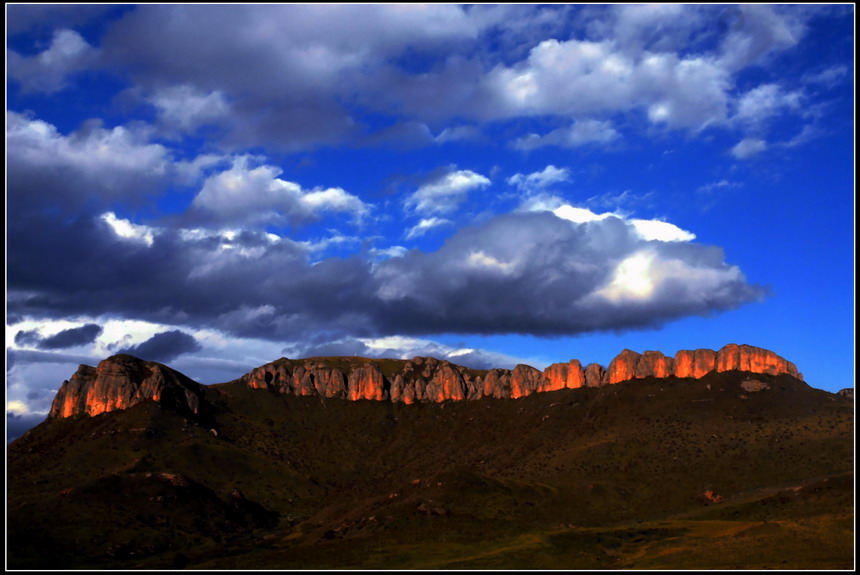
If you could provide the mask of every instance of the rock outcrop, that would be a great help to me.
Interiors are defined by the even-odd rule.
[[[201,385],[173,369],[158,363],[146,361],[127,355],[116,355],[101,361],[96,368],[82,364],[71,379],[63,383],[53,401],[49,417],[68,417],[80,414],[97,415],[105,412],[126,409],[145,400],[153,400],[164,406],[183,412],[197,414],[202,402],[203,390]]]
[[[735,370],[753,373],[764,373],[773,375],[788,374],[799,379],[802,379],[794,364],[780,357],[771,351],[747,345],[728,344],[716,353],[716,371],[721,372]]]
[[[410,360],[376,359],[349,357],[294,360],[283,358],[257,368],[240,378],[248,387],[292,395],[359,400],[388,401],[405,403],[474,400],[482,398],[516,399],[540,392],[615,384],[632,380],[669,377],[699,379],[709,373],[735,370],[754,374],[787,375],[803,380],[793,364],[770,351],[747,345],[730,344],[717,351],[703,349],[678,351],[674,358],[657,351],[636,352],[625,348],[605,369],[594,362],[583,368],[579,360],[552,364],[542,372],[528,365],[518,365],[513,369],[475,370],[430,357],[415,357]],[[61,388],[54,401],[50,417],[66,417],[80,413],[93,415],[129,407],[141,401],[152,400],[194,413],[199,410],[203,386],[165,366],[122,355],[103,360],[97,368],[82,366]]]
[[[794,365],[770,351],[751,346],[730,344],[718,351],[704,349],[679,351],[673,359],[658,351],[646,351],[641,354],[626,348],[605,368],[593,362],[583,369],[581,361],[574,359],[567,363],[553,363],[542,372],[528,365],[518,365],[513,369],[471,370],[444,360],[418,357],[399,361],[397,372],[387,376],[371,366],[377,361],[363,358],[339,358],[348,372],[333,376],[331,368],[325,374],[326,382],[335,381],[337,393],[330,393],[329,383],[316,384],[317,394],[326,397],[346,397],[350,399],[388,399],[405,403],[479,399],[483,397],[504,398],[520,398],[538,392],[601,386],[650,377],[657,378],[673,377],[699,379],[708,373],[732,370],[775,375],[788,374],[802,380]],[[282,360],[260,367],[245,376],[249,386],[278,388],[285,393],[307,395],[301,389],[314,389],[313,385],[307,384],[301,388],[293,382],[286,389],[278,382],[297,379],[296,373],[319,374],[324,366],[323,360]],[[288,365],[293,366],[293,375],[284,371]],[[319,381],[320,375],[312,375],[312,381]],[[347,381],[346,392],[342,387],[342,381]]]
[[[591,363],[586,367],[585,376],[586,387],[597,387],[601,385],[606,371],[602,366],[596,363]]]
[[[715,369],[716,363],[716,352],[710,349],[682,350],[678,351],[674,358],[673,365],[673,376],[680,378],[689,378],[698,379]]]
[[[556,363],[549,366],[544,370],[538,391],[553,391],[563,389],[573,389],[582,387],[586,385],[585,373],[579,360],[574,359],[567,363]]]

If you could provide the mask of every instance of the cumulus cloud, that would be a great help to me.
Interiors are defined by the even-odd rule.
[[[283,170],[271,165],[255,165],[248,156],[236,157],[230,169],[209,176],[192,202],[190,217],[222,226],[254,225],[276,223],[300,223],[315,219],[325,212],[346,213],[359,220],[370,209],[361,199],[340,188],[316,188],[308,190],[296,183],[279,178]]]
[[[117,353],[123,353],[133,355],[146,360],[165,362],[170,361],[183,354],[196,352],[201,349],[200,343],[191,335],[179,330],[174,330],[156,334],[149,339],[139,344],[118,350]]]
[[[456,233],[438,252],[425,253],[414,251],[380,265],[376,275],[381,281],[376,294],[394,314],[385,318],[388,328],[414,326],[412,330],[477,332],[562,333],[652,327],[682,315],[712,313],[759,299],[764,291],[747,283],[737,267],[726,265],[720,249],[690,243],[679,228],[671,228],[677,241],[654,241],[638,226],[614,216],[594,217],[578,222],[563,219],[549,212],[510,214]],[[640,297],[626,297],[629,292]]]
[[[180,317],[190,325],[207,326],[237,336],[288,340],[320,333],[333,340],[346,334],[360,338],[386,334],[483,333],[577,334],[593,331],[653,327],[675,318],[727,310],[758,299],[764,291],[747,283],[739,269],[725,263],[721,249],[692,243],[692,234],[669,223],[630,222],[614,214],[598,214],[572,206],[553,212],[513,212],[458,231],[434,252],[411,250],[378,262],[356,256],[312,261],[309,247],[287,239],[273,240],[264,233],[247,231],[233,235],[226,250],[224,237],[208,233],[180,233],[166,229],[159,230],[151,247],[142,250],[114,240],[112,230],[80,224],[58,232],[67,239],[47,252],[32,251],[26,259],[10,257],[8,309],[18,315],[83,314],[97,306],[102,312],[155,321]],[[613,297],[628,278],[648,277],[651,283],[646,298]],[[96,254],[112,263],[108,267],[95,260]],[[104,271],[93,275],[92,266]]]
[[[528,117],[553,117],[566,126],[545,134],[527,132],[511,139],[524,150],[546,145],[572,147],[590,143],[605,144],[620,137],[606,117],[644,113],[653,124],[694,132],[724,123],[735,101],[735,74],[771,55],[790,48],[801,39],[812,12],[788,6],[741,6],[631,5],[581,8],[583,18],[568,18],[569,7],[524,6],[508,7],[446,5],[409,9],[399,5],[316,6],[312,5],[208,6],[137,6],[108,28],[99,48],[99,67],[128,76],[140,101],[156,108],[162,125],[189,132],[204,124],[218,127],[213,136],[228,147],[271,145],[287,150],[306,149],[347,140],[386,143],[396,140],[421,145],[475,136],[475,122]],[[61,29],[48,49],[28,59],[11,52],[10,73],[13,77],[55,78],[40,89],[56,89],[72,71],[94,67],[92,47],[74,30]],[[380,113],[393,130],[369,139],[370,125],[362,123],[358,109]],[[434,138],[430,129],[454,123]],[[714,33],[715,19],[723,28]],[[206,26],[199,26],[204,9]]]
[[[58,29],[54,33],[50,46],[45,50],[31,57],[23,56],[11,49],[8,53],[7,69],[10,77],[20,82],[25,91],[56,92],[66,87],[68,76],[92,65],[97,57],[97,52],[78,32],[68,29]]]
[[[453,212],[465,201],[472,190],[484,188],[491,184],[490,180],[484,176],[470,170],[450,170],[421,185],[405,202],[406,207],[421,215],[443,214]]]
[[[380,90],[391,66],[406,50],[433,51],[474,41],[484,25],[461,6],[451,5],[416,7],[399,5],[327,6],[303,5],[233,6],[138,6],[108,31],[103,43],[113,66],[131,71],[135,83],[151,94],[164,85],[184,86],[198,94],[219,93],[230,105],[231,115],[210,116],[222,130],[224,141],[237,146],[274,145],[290,150],[337,142],[356,135],[355,119],[344,105],[359,96]],[[204,18],[207,26],[198,26]]]
[[[532,50],[527,60],[510,67],[497,67],[486,76],[487,89],[492,94],[495,112],[500,116],[532,116],[550,114],[559,116],[578,117],[643,109],[652,123],[696,131],[726,118],[730,87],[729,76],[714,60],[699,56],[680,56],[674,53],[644,53],[634,57],[619,51],[613,40],[595,41],[573,39],[564,42],[555,39],[543,41]],[[568,144],[614,137],[605,126],[592,125],[590,129],[578,133],[575,126],[567,134],[561,132],[552,137],[560,142],[566,137]],[[530,140],[523,140],[519,145],[527,145]]]
[[[145,194],[155,192],[158,186],[166,181],[171,171],[171,154],[162,144],[149,142],[149,131],[137,126],[118,126],[108,129],[99,122],[89,122],[73,133],[65,135],[50,123],[8,110],[6,116],[7,167],[9,204],[19,217],[38,209],[44,203],[68,210],[109,204],[119,198],[132,202]],[[35,196],[41,198],[40,202],[32,201]]]
[[[157,108],[160,121],[168,130],[191,131],[202,125],[218,123],[230,113],[230,107],[223,93],[219,90],[204,92],[190,85],[184,84],[161,88],[147,99]]]

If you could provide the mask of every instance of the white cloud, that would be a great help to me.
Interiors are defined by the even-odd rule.
[[[573,39],[567,41],[547,40],[532,49],[527,60],[512,67],[497,67],[486,76],[486,83],[489,91],[497,97],[495,112],[501,116],[526,116],[550,114],[573,117],[645,109],[652,123],[661,123],[673,128],[700,130],[709,125],[723,121],[726,115],[730,83],[728,74],[712,59],[702,56],[681,57],[673,53],[645,52],[633,55],[623,53],[613,40],[597,42]],[[615,137],[606,124],[586,124],[581,133],[577,133],[574,126],[568,134],[561,133],[554,137],[560,141],[567,135],[569,145],[601,138]],[[520,145],[528,145],[527,139]]]
[[[572,206],[565,204],[553,210],[554,214],[563,219],[579,224],[604,220],[610,217],[616,218],[631,226],[636,235],[643,240],[648,241],[675,242],[688,242],[697,238],[694,234],[666,221],[658,220],[634,219],[627,219],[623,214],[606,212],[598,214],[586,208]]]
[[[543,171],[526,174],[518,173],[508,178],[507,183],[516,187],[521,191],[530,194],[542,192],[557,184],[570,181],[570,172],[568,168],[558,168],[550,164]]]
[[[143,225],[134,224],[129,220],[116,217],[115,213],[111,212],[107,212],[99,216],[101,220],[110,226],[110,227],[117,236],[142,243],[148,246],[152,246],[154,239],[153,228]]]
[[[469,193],[473,190],[486,187],[491,184],[490,180],[484,176],[470,170],[460,170],[449,172],[438,178],[419,187],[406,201],[406,207],[413,210],[417,213],[423,215],[441,214],[453,212],[466,200]]]
[[[615,303],[623,302],[627,300],[646,300],[653,295],[656,281],[651,268],[657,254],[649,251],[639,251],[625,258],[617,264],[609,284],[596,291],[595,295]]]
[[[618,139],[620,135],[608,121],[590,120],[586,119],[574,122],[571,126],[554,130],[544,135],[532,133],[514,140],[512,146],[517,149],[528,150],[546,146],[554,146],[572,148],[594,143],[599,144],[608,144]]]
[[[739,97],[735,119],[740,121],[755,124],[780,113],[784,110],[799,110],[802,96],[800,92],[784,92],[777,84],[762,84]]]
[[[201,125],[223,119],[229,115],[230,107],[221,91],[217,90],[206,93],[186,84],[161,89],[149,98],[150,102],[158,108],[160,119],[168,128],[183,131],[192,130]]]
[[[253,166],[248,155],[235,158],[231,168],[208,177],[192,203],[192,210],[203,214],[221,224],[258,224],[288,221],[301,222],[317,218],[324,212],[337,212],[350,214],[358,220],[367,213],[369,208],[361,199],[339,188],[305,190],[299,184],[278,178],[282,169],[269,165]]]
[[[630,222],[634,227],[639,236],[648,241],[652,240],[666,242],[687,242],[695,239],[696,235],[680,228],[668,222],[657,220],[631,219]]]
[[[620,217],[616,214],[612,213],[607,213],[597,214],[586,208],[576,207],[565,204],[553,210],[553,213],[560,218],[576,223],[585,223],[593,221],[599,221],[611,217]]]
[[[422,236],[432,229],[439,226],[448,225],[454,223],[449,220],[443,218],[439,218],[434,216],[435,217],[425,218],[421,219],[416,225],[409,229],[405,235],[406,239],[413,239]]]
[[[388,357],[398,359],[411,359],[415,357],[432,357],[440,359],[445,359],[457,364],[478,369],[503,368],[511,369],[518,364],[526,364],[542,368],[546,366],[537,360],[511,356],[504,354],[483,349],[469,348],[454,346],[427,339],[396,335],[383,337],[358,339],[367,349],[367,355],[375,357]]]
[[[744,138],[730,150],[731,155],[740,160],[746,160],[762,152],[767,149],[767,144],[764,140],[755,138]]]
[[[149,133],[136,127],[117,126],[109,129],[105,128],[98,122],[87,124],[79,131],[69,136],[62,135],[54,125],[7,110],[6,117],[7,150],[11,160],[36,168],[70,168],[82,174],[98,178],[105,186],[119,186],[119,180],[136,176],[148,177],[166,175],[170,165],[169,151],[162,145],[148,142]],[[124,189],[116,191],[128,192]]]
[[[658,292],[665,291],[673,294],[679,301],[694,302],[709,293],[714,294],[720,293],[727,286],[744,279],[737,266],[725,266],[721,268],[710,266],[703,266],[666,255],[661,256],[650,250],[640,250],[622,259],[615,267],[610,282],[590,295],[588,299],[594,301],[602,299],[616,305],[644,303],[667,296]]]
[[[26,415],[30,414],[30,410],[28,405],[24,401],[18,400],[7,400],[6,405],[6,413],[13,413],[17,415]]]
[[[24,57],[14,51],[9,50],[7,64],[9,76],[20,81],[25,90],[30,91],[56,92],[66,87],[69,75],[92,64],[99,53],[77,32],[69,29],[59,29],[54,32],[50,47],[33,57]]]

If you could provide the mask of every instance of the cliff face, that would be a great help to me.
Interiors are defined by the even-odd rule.
[[[175,409],[196,414],[200,407],[203,392],[201,385],[178,372],[158,363],[145,361],[126,355],[117,355],[104,360],[95,367],[81,365],[71,379],[63,383],[53,401],[49,417],[68,417],[83,413],[93,416],[105,412],[125,409],[144,400],[152,400]]]
[[[673,359],[657,351],[636,352],[625,349],[605,368],[592,362],[584,370],[579,360],[549,365],[543,372],[526,365],[519,365],[512,369],[475,370],[430,357],[417,357],[410,360],[377,360],[362,358],[314,358],[302,360],[280,359],[253,370],[241,378],[249,387],[293,395],[356,400],[387,400],[406,403],[472,400],[488,397],[501,399],[523,397],[539,392],[610,385],[629,380],[672,377],[698,379],[713,371],[721,372],[732,370],[775,375],[786,374],[802,379],[794,364],[767,350],[747,345],[730,344],[717,351],[704,349],[679,351]],[[129,407],[141,401],[152,400],[197,414],[202,396],[202,386],[166,366],[126,356],[115,356],[100,363],[97,368],[82,365],[69,381],[64,383],[54,400],[50,417],[66,417],[80,413],[93,415]]]
[[[674,359],[673,366],[673,376],[681,378],[690,378],[699,379],[709,372],[714,370],[716,365],[716,352],[708,349],[693,350],[695,351],[684,350],[678,351]]]

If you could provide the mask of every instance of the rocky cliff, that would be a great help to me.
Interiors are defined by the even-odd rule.
[[[173,369],[158,363],[146,361],[127,355],[116,355],[102,361],[95,367],[81,365],[71,379],[63,383],[53,401],[49,417],[68,417],[79,414],[97,415],[105,412],[126,409],[145,400],[152,400],[179,411],[197,414],[202,400],[203,389],[201,385]]]
[[[650,377],[659,378],[673,377],[699,379],[708,373],[734,370],[775,375],[786,374],[802,379],[795,366],[773,352],[752,346],[730,344],[717,351],[705,349],[679,351],[674,359],[658,351],[646,351],[642,354],[625,349],[609,363],[608,369],[593,363],[584,368],[579,360],[549,365],[543,372],[526,365],[519,365],[512,369],[473,370],[433,358],[416,357],[411,360],[371,360],[363,358],[340,358],[296,360],[281,359],[255,369],[243,378],[250,387],[272,389],[284,393],[330,397],[400,401],[408,404],[420,401],[474,400],[484,397],[503,398],[519,398],[538,392],[616,384],[620,382]],[[303,378],[311,378],[302,384]]]
[[[604,368],[595,362],[583,367],[579,360],[552,364],[542,372],[530,366],[518,365],[512,370],[503,369],[475,370],[430,357],[416,357],[410,360],[374,359],[351,357],[292,359],[282,358],[257,368],[240,378],[247,386],[286,394],[353,400],[386,400],[405,403],[474,400],[484,398],[519,398],[540,392],[615,384],[625,381],[647,378],[675,378],[698,379],[711,372],[736,371],[776,375],[787,374],[802,380],[802,376],[793,364],[770,351],[747,345],[730,344],[717,351],[705,349],[679,351],[673,359],[658,351],[635,352],[625,349]],[[69,381],[64,382],[53,403],[50,417],[66,417],[80,413],[92,415],[125,408],[141,401],[151,399],[178,409],[197,413],[202,399],[202,386],[166,366],[123,355],[106,359],[96,368],[82,365]]]

